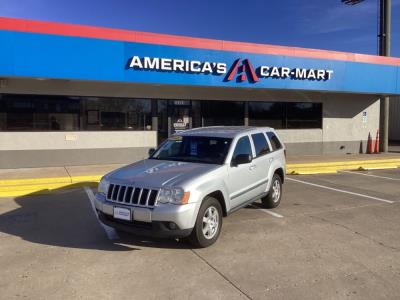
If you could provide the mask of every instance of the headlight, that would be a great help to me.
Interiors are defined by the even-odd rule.
[[[190,192],[186,192],[181,188],[161,188],[157,202],[160,203],[182,204],[187,204],[189,200],[190,194]]]
[[[107,194],[107,193],[110,183],[109,181],[103,178],[102,178],[98,186],[98,192],[103,194]]]

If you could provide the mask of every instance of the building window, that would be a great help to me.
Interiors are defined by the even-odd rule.
[[[79,130],[79,120],[80,104],[78,100],[72,99],[70,97],[48,96],[24,95],[0,95],[0,129],[7,131],[40,131],[63,130]]]
[[[158,130],[160,141],[172,134],[180,123],[185,123],[186,127],[217,126],[239,126],[244,125],[246,115],[243,101],[232,101],[200,100],[196,101],[180,100],[158,100],[158,110],[153,113],[158,116],[158,128],[152,128],[152,100],[146,99],[88,97],[33,95],[0,94],[0,131],[70,131],[83,130],[87,131],[112,130]],[[248,102],[248,118],[250,126],[268,126],[279,129],[297,129],[322,128],[322,104],[307,102],[259,102]]]
[[[7,131],[55,131],[100,130],[152,130],[151,104],[151,100],[137,99],[122,99],[91,97],[84,97],[62,96],[0,94],[0,130]]]
[[[272,127],[278,129],[284,128],[284,111],[285,107],[283,102],[249,102],[249,126],[267,126]]]
[[[287,111],[286,109],[287,114],[286,116],[287,120],[286,123],[286,127],[290,129],[303,128],[322,128],[322,103],[298,102],[296,103],[286,103]]]
[[[82,97],[83,105],[86,110],[86,114],[87,118],[83,129],[88,130],[151,130],[152,121],[151,114],[151,100],[134,99],[114,98],[86,97]],[[98,112],[99,116],[98,123],[94,122],[95,112]],[[93,116],[90,119],[89,116]]]
[[[244,125],[244,103],[235,101],[201,101],[202,121],[202,126],[237,126]]]
[[[322,128],[322,103],[302,102],[249,102],[249,125],[254,126],[266,126],[278,129],[301,129]]]

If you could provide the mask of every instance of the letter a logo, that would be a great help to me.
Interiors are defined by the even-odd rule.
[[[226,76],[224,81],[229,81],[233,80],[236,74],[238,74],[237,78],[236,78],[238,82],[242,82],[246,80],[246,78],[249,82],[254,83],[259,81],[259,79],[253,67],[248,59],[244,59],[241,65],[239,65],[241,61],[241,59],[236,59]]]

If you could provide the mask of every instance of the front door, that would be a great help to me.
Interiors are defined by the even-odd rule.
[[[227,186],[229,191],[229,195],[231,202],[231,208],[235,208],[248,201],[256,197],[258,191],[254,187],[254,183],[258,180],[256,171],[256,167],[253,161],[252,162],[235,166],[230,165],[228,173]],[[239,139],[236,144],[234,152],[232,158],[239,154],[244,154],[251,155],[253,158],[253,153],[250,141],[249,136],[244,136]]]
[[[170,102],[169,109],[169,136],[173,134],[181,131],[186,130],[191,128],[191,118],[190,114],[191,110],[191,106],[190,101],[181,101],[175,100]]]

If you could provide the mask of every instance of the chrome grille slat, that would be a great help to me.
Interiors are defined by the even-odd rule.
[[[140,188],[140,192],[138,197],[137,204],[140,205],[140,202],[143,191],[143,187],[141,190]]]
[[[133,204],[133,198],[135,190],[134,186],[133,188],[132,186],[132,191],[129,201],[130,204]]]
[[[152,191],[150,188],[149,191],[147,195],[145,205],[148,206],[149,199]]]
[[[119,186],[118,193],[116,199],[116,201],[119,201],[120,197],[119,199],[120,193],[121,191],[123,186]]]
[[[116,203],[120,203],[128,205],[151,208],[155,206],[157,197],[158,197],[159,189],[156,189],[148,187],[137,187],[129,185],[122,184],[110,183],[109,189],[108,189],[106,197],[107,200]]]

